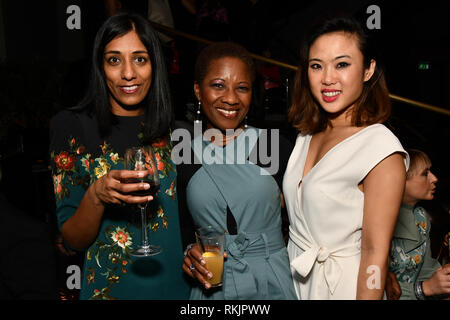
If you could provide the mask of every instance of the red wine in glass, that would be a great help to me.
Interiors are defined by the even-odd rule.
[[[147,196],[152,195],[154,198],[160,187],[159,173],[157,169],[157,162],[152,146],[144,146],[142,147],[138,147],[130,148],[125,151],[124,164],[124,170],[138,170],[140,171],[147,170],[148,174],[144,178],[138,179],[131,179],[126,183],[148,183],[151,187],[148,189],[142,190],[136,190],[130,193],[136,196]],[[158,246],[150,245],[148,237],[147,216],[146,212],[147,202],[138,205],[141,217],[141,230],[142,244],[129,254],[136,257],[143,257],[152,256],[160,253],[163,250]]]
[[[135,196],[151,196],[155,197],[157,193],[158,193],[160,189],[160,185],[159,183],[157,184],[150,180],[146,179],[130,179],[126,182],[129,183],[146,183],[150,185],[150,189],[141,190],[137,190],[130,193],[131,194]]]

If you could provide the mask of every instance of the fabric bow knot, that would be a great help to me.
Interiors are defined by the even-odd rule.
[[[328,287],[330,293],[333,295],[342,276],[343,271],[336,258],[341,258],[353,256],[360,253],[360,248],[357,243],[351,244],[337,248],[331,250],[323,246],[319,246],[314,242],[307,239],[300,234],[295,232],[291,228],[290,233],[290,238],[296,246],[303,250],[301,254],[291,261],[291,265],[302,277],[306,278],[312,270],[315,263],[318,263],[316,272],[320,273],[323,277]],[[326,298],[321,296],[317,299]]]
[[[326,261],[330,255],[330,253],[328,249],[323,247],[320,247],[320,248],[317,255],[317,261],[321,263]]]
[[[251,299],[257,295],[256,280],[247,262],[244,257],[247,249],[252,243],[245,233],[241,233],[226,247],[230,257],[226,260],[235,286],[225,286],[225,298],[230,297],[237,297],[240,299]]]
[[[324,247],[314,246],[309,248],[299,256],[294,259],[291,264],[294,268],[302,277],[306,277],[310,272],[313,266],[316,261],[322,264],[324,269],[323,271],[324,277],[329,289],[330,293],[333,294],[338,284],[342,274],[342,270],[337,262],[333,258],[329,250]]]
[[[238,259],[242,258],[244,256],[245,252],[248,247],[250,243],[249,239],[245,233],[240,233],[235,239],[235,240],[228,245],[227,250],[228,248],[228,253],[235,258]]]

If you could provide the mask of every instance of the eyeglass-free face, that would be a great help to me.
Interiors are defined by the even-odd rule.
[[[140,39],[135,31],[131,31],[115,38],[106,45],[104,55],[104,70],[107,84],[110,94],[110,100],[113,113],[117,115],[130,116],[142,114],[143,110],[139,105],[145,98],[151,86],[152,72],[152,67],[149,55],[147,49]]]
[[[232,57],[224,57],[212,61],[202,82],[194,84],[194,90],[197,97],[201,102],[203,112],[207,118],[208,122],[208,127],[214,127],[224,131],[227,129],[235,129],[243,125],[244,120],[249,110],[252,96],[252,84],[251,75],[246,64],[238,58]]]

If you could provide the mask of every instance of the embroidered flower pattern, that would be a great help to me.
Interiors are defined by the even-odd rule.
[[[84,167],[86,172],[89,173],[90,171],[91,163],[95,162],[93,161],[95,160],[91,159],[91,155],[90,154],[86,154],[85,156],[81,158],[81,162],[83,167]]]
[[[106,159],[102,158],[96,158],[95,160],[98,164],[98,165],[94,170],[96,178],[99,179],[106,174],[107,174],[111,166]]]
[[[111,233],[111,239],[119,246],[124,249],[127,247],[131,246],[132,242],[132,238],[131,238],[130,234],[120,227],[117,227],[115,231]]]
[[[133,234],[130,230],[130,223],[120,225],[110,225],[103,229],[103,237],[99,236],[86,253],[87,266],[85,276],[88,284],[92,289],[91,299],[111,300],[116,298],[111,296],[111,291],[114,285],[120,282],[122,277],[128,273],[128,268],[132,263],[130,253],[133,248]],[[73,187],[81,187],[85,190],[93,183],[118,165],[123,163],[123,159],[111,147],[106,141],[99,147],[100,154],[95,156],[86,152],[86,148],[75,138],[69,138],[68,143],[69,149],[57,153],[52,151],[51,156],[54,163],[53,180],[56,202],[60,201],[69,196]],[[170,160],[171,145],[170,147],[164,138],[153,143],[160,178],[166,178],[174,168]],[[149,210],[148,228],[154,232],[160,229],[168,229],[168,218],[162,206],[158,205],[157,209]],[[166,190],[165,195],[175,200],[176,189],[173,180],[170,188]],[[107,285],[103,288],[97,287],[105,281],[96,282],[100,277],[106,280]]]
[[[399,282],[415,283],[418,272],[422,266],[427,244],[425,241],[416,248],[408,252],[405,252],[404,247],[404,241],[413,241],[399,238],[394,238],[391,243],[390,254],[389,269],[396,274]],[[427,232],[428,220],[424,208],[416,207],[413,212],[416,226],[421,234],[425,236]]]
[[[60,175],[53,175],[53,183],[54,187],[55,195],[57,199],[61,199],[63,195],[62,196],[63,187],[61,183],[62,175],[63,174],[58,174]]]
[[[120,227],[108,226],[105,230],[105,237],[106,241],[102,241],[101,239],[97,239],[94,244],[89,249],[86,256],[88,261],[94,258],[97,265],[104,272],[100,272],[100,275],[106,278],[108,286],[100,291],[95,289],[91,299],[113,299],[108,295],[113,285],[120,282],[121,277],[127,273],[127,266],[131,263],[130,252],[132,249],[132,237],[128,226]],[[88,283],[95,283],[95,272],[90,272],[87,276]]]
[[[58,169],[65,170],[63,171],[68,171],[73,169],[76,161],[76,157],[72,155],[65,151],[63,151],[59,154],[54,156],[54,160]]]
[[[118,153],[115,153],[111,152],[109,156],[110,156],[110,158],[114,164],[117,164],[120,158],[119,157]]]
[[[171,183],[170,187],[164,191],[166,192],[165,193],[169,196],[175,201],[176,200],[175,196],[176,192],[176,187],[174,186],[175,184],[175,178]]]
[[[174,169],[171,162],[170,163],[171,155],[171,147],[167,145],[166,139],[160,139],[153,143],[152,146],[154,150],[155,154],[155,157],[157,161],[157,166],[160,173],[160,178],[162,178],[169,175],[169,172],[174,170]]]
[[[69,139],[69,150],[56,153],[54,151],[50,153],[51,158],[54,162],[53,179],[55,198],[57,202],[63,199],[63,197],[70,197],[70,191],[69,186],[73,186],[78,185],[82,187],[86,190],[89,185],[89,177],[81,176],[78,173],[77,157],[79,156],[79,152],[84,151],[84,147],[78,144],[74,138]]]
[[[165,214],[164,210],[163,209],[160,205],[156,211],[156,217],[159,218],[162,223],[162,226],[167,229],[168,225],[167,218],[168,218]],[[154,222],[151,227],[152,230],[155,231],[160,227],[159,222]],[[154,221],[154,217],[150,217],[153,218]]]

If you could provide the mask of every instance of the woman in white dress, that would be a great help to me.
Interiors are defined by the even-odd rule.
[[[301,51],[301,59],[295,82],[292,105],[289,116],[292,123],[300,131],[284,176],[283,189],[290,220],[290,235],[288,250],[298,299],[382,299],[388,266],[389,247],[401,202],[408,162],[408,156],[396,136],[382,124],[390,116],[390,101],[383,73],[369,49],[367,36],[359,23],[352,18],[336,17],[320,23],[306,39]]]

